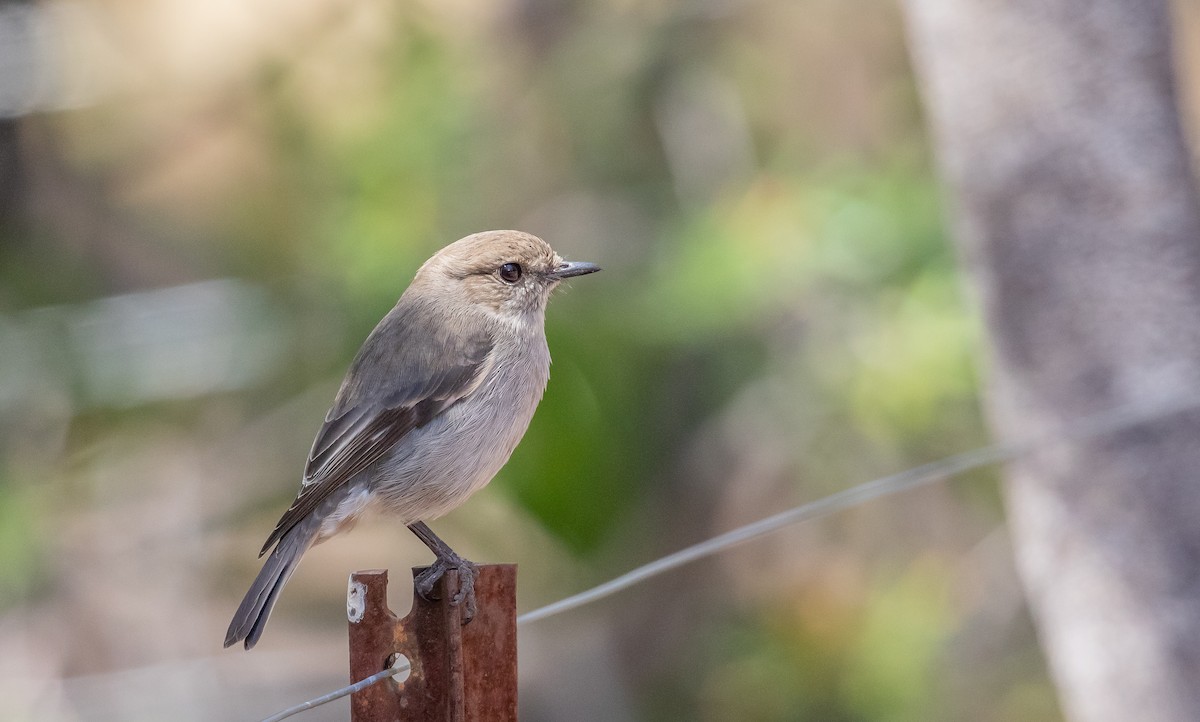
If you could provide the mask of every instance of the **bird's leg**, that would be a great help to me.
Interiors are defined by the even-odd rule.
[[[423,522],[416,522],[407,526],[436,556],[435,562],[415,578],[415,590],[426,600],[435,600],[434,588],[445,572],[453,569],[458,571],[459,590],[449,602],[453,605],[464,604],[463,624],[469,622],[476,614],[476,603],[474,591],[474,585],[478,572],[476,565],[458,555]]]

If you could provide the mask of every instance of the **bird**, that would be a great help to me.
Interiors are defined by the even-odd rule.
[[[416,592],[432,600],[438,580],[449,570],[458,570],[459,589],[450,602],[463,607],[463,624],[475,616],[475,565],[458,555],[426,525],[455,508],[494,478],[523,437],[549,380],[550,357],[544,329],[545,309],[552,291],[564,280],[601,270],[594,263],[565,261],[542,239],[520,231],[500,230],[472,234],[445,247],[426,260],[394,306],[368,336],[352,362],[308,454],[299,493],[269,535],[258,556],[270,553],[228,626],[224,647],[243,642],[247,651],[257,644],[282,589],[309,548],[349,529],[370,509],[398,518],[433,552],[436,561],[415,577]]]

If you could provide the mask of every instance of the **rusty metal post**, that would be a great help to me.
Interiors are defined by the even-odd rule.
[[[414,592],[412,611],[401,620],[387,607],[387,570],[358,571],[351,576],[347,601],[348,605],[351,681],[355,682],[386,669],[396,653],[408,658],[412,668],[404,683],[389,678],[351,695],[351,721],[358,722],[515,722],[517,718],[516,565],[480,565],[476,585],[477,613],[470,623],[462,625],[462,608],[447,602],[459,588],[457,572],[448,572],[438,584],[439,601],[427,601]],[[413,568],[414,577],[423,569]]]

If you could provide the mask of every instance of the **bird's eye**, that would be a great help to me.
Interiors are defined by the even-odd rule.
[[[522,274],[522,269],[520,265],[516,263],[504,263],[499,270],[499,275],[502,280],[510,284],[515,283],[519,280]]]

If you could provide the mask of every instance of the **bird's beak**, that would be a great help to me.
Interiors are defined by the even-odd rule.
[[[559,280],[592,273],[602,270],[599,266],[595,264],[586,262],[568,262],[564,261],[556,268],[548,274],[552,278]]]

